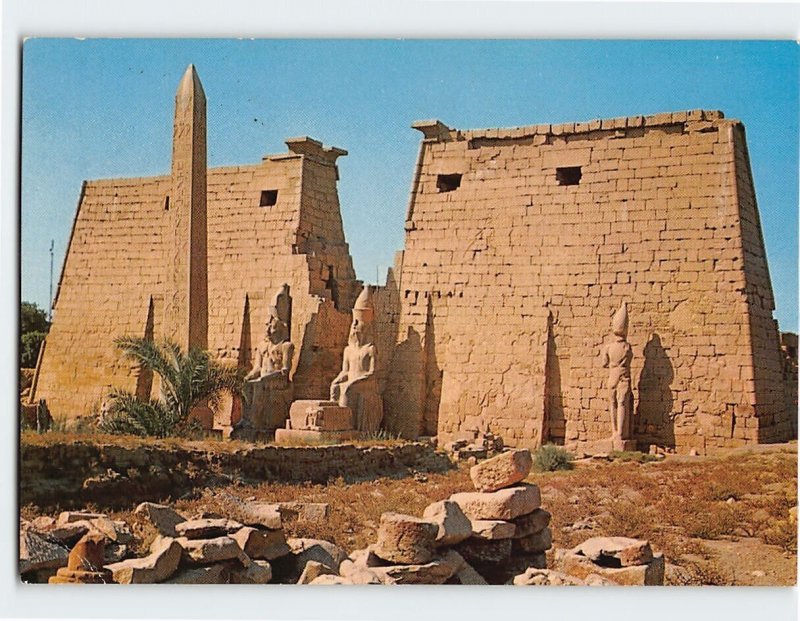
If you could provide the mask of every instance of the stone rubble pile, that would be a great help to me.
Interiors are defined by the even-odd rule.
[[[98,513],[64,512],[55,519],[45,516],[21,523],[19,570],[24,581],[57,583],[282,584],[473,584],[557,585],[664,584],[664,557],[653,553],[648,541],[617,537],[595,537],[570,550],[556,550],[554,567],[548,568],[547,551],[552,548],[551,514],[542,508],[539,487],[524,482],[532,467],[531,451],[508,449],[469,469],[475,491],[457,493],[427,506],[421,518],[389,511],[381,516],[375,543],[350,553],[328,541],[304,538],[286,538],[281,515],[325,518],[329,507],[322,503],[268,503],[228,498],[232,517],[206,512],[188,519],[166,505],[144,502],[137,507],[134,514],[152,525],[159,533],[144,556],[130,557],[133,534],[126,523]]]

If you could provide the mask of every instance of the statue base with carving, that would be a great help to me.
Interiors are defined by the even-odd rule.
[[[275,430],[275,443],[279,444],[340,442],[348,440],[358,439],[363,436],[355,427],[354,415],[350,408],[339,405],[336,401],[318,400],[299,400],[291,404],[289,415],[285,428]]]

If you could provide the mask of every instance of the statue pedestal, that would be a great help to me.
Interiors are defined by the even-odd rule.
[[[635,440],[621,440],[610,438],[586,443],[586,444],[580,447],[582,451],[590,455],[601,455],[610,453],[614,451],[633,451],[637,450],[637,444]]]
[[[302,400],[292,403],[285,429],[276,429],[275,436],[276,444],[336,442],[360,438],[362,434],[355,429],[353,412],[349,408],[340,406],[337,402],[320,400]]]
[[[247,381],[244,388],[245,396],[242,405],[241,419],[234,427],[230,434],[232,439],[259,440],[265,440],[271,437],[274,431],[284,425],[289,413],[289,408],[293,395],[293,386],[283,377],[265,377],[260,379]]]

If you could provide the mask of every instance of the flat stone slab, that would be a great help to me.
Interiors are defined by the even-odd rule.
[[[165,537],[161,537],[156,539],[151,547],[151,554],[146,557],[130,559],[107,565],[106,569],[111,571],[115,582],[119,584],[133,584],[156,583],[164,581],[171,577],[177,570],[182,556],[183,549],[176,539]]]
[[[212,519],[193,519],[180,523],[175,526],[175,530],[180,537],[184,537],[188,539],[210,539],[222,536],[236,532],[241,529],[243,525],[241,523],[223,518]]]
[[[436,546],[446,546],[453,545],[470,537],[474,531],[470,521],[465,515],[457,503],[449,500],[443,500],[431,504],[423,511],[423,518],[438,525],[438,531],[435,541]]]
[[[282,517],[279,510],[279,506],[274,503],[258,502],[247,502],[240,508],[241,518],[247,526],[255,526],[271,530],[278,530],[282,528]]]
[[[355,430],[341,431],[319,431],[288,429],[277,429],[275,433],[275,444],[280,445],[306,444],[310,445],[324,443],[341,443],[349,440],[358,439],[362,437],[361,433]]]
[[[470,470],[470,477],[476,489],[481,492],[493,492],[513,485],[525,479],[530,472],[532,465],[532,457],[529,449],[516,449],[507,451],[474,466]]]
[[[551,519],[551,515],[548,511],[541,509],[537,510],[514,519],[513,522],[516,527],[514,538],[520,538],[532,535],[541,531],[549,525]]]
[[[541,497],[539,487],[530,483],[503,489],[493,492],[466,492],[453,494],[450,499],[458,504],[470,520],[510,520],[532,512],[539,508],[541,503]]]
[[[648,564],[654,559],[652,549],[648,541],[623,537],[595,537],[587,540],[573,549],[574,554],[580,554],[603,566],[617,565],[624,567]]]
[[[325,565],[335,571],[338,571],[340,565],[348,556],[347,552],[338,546],[328,541],[310,538],[289,538],[287,542],[291,551],[295,556],[295,560],[301,573],[306,564],[309,560],[313,560]]]
[[[616,568],[600,566],[587,557],[568,551],[557,557],[556,568],[566,574],[588,581],[591,576],[595,575],[618,585],[643,585],[650,586],[663,585],[665,566],[663,554],[654,555],[652,561],[645,565],[636,565]]]
[[[83,520],[90,520],[108,516],[105,514],[88,512],[72,511],[65,511],[60,513],[57,519],[57,524],[62,525]]]
[[[372,548],[375,554],[384,560],[395,563],[414,564],[426,564],[432,559],[435,540],[438,533],[438,525],[426,520],[407,515],[390,512],[381,515],[377,538],[377,542]]]
[[[471,522],[472,530],[472,537],[479,539],[491,540],[498,539],[506,539],[514,537],[516,529],[515,523],[501,520],[474,520]]]

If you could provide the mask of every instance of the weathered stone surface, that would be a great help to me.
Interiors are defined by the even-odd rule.
[[[549,525],[551,518],[551,514],[545,510],[538,509],[528,514],[526,514],[512,520],[515,525],[515,531],[514,538],[520,538],[532,535],[541,531]]]
[[[533,554],[544,552],[552,547],[552,534],[550,528],[544,528],[543,530],[528,536],[513,540],[513,549],[522,553]]]
[[[503,539],[489,540],[470,538],[456,545],[455,550],[469,563],[497,563],[506,560],[511,554],[512,546],[511,539]]]
[[[282,530],[263,530],[250,527],[242,527],[235,533],[230,536],[237,541],[237,542],[244,552],[252,559],[274,560],[290,553],[290,549],[286,541],[285,536]]]
[[[56,520],[49,516],[38,516],[30,521],[29,526],[34,530],[41,531],[48,530],[52,528],[56,525]]]
[[[183,548],[175,539],[164,537],[157,539],[151,549],[151,554],[146,557],[125,560],[105,566],[112,574],[115,582],[121,584],[156,583],[165,581],[177,571],[181,559]]]
[[[476,489],[481,492],[493,492],[503,488],[512,486],[521,481],[529,474],[532,466],[532,457],[529,449],[512,449],[480,463],[470,468],[470,477]]]
[[[49,539],[57,541],[68,546],[73,545],[93,528],[92,524],[87,520],[82,520],[78,521],[61,524],[56,523],[47,529],[39,532]]]
[[[272,578],[272,569],[270,563],[265,560],[254,560],[245,567],[238,565],[232,565],[229,572],[229,584],[267,584]]]
[[[330,542],[323,540],[308,538],[289,538],[287,542],[291,551],[295,556],[295,561],[301,572],[305,567],[306,563],[310,560],[319,562],[337,572],[340,564],[348,557],[347,552],[341,548]]]
[[[556,568],[564,573],[584,580],[593,573],[616,584],[625,585],[662,585],[664,580],[664,559],[662,554],[654,555],[651,562],[645,565],[636,565],[624,567],[602,567],[584,555],[575,553],[567,550],[564,554],[557,555]]]
[[[128,526],[124,521],[116,520],[112,520],[106,517],[100,517],[90,520],[91,526],[105,536],[109,542],[121,544],[129,544],[133,539],[133,535]]]
[[[436,559],[424,564],[395,565],[371,568],[372,572],[379,576],[384,584],[442,584],[456,572],[453,565],[440,559]]]
[[[436,537],[438,533],[438,526],[431,522],[411,516],[396,513],[388,512],[381,515],[377,541],[372,550],[381,558],[394,563],[423,564],[431,560]]]
[[[247,526],[255,526],[271,530],[277,530],[282,528],[282,524],[281,515],[277,507],[274,503],[254,502],[247,502],[241,509],[241,518]]]
[[[495,539],[505,539],[514,537],[516,529],[515,523],[501,520],[474,520],[471,522],[472,530],[472,537],[479,539],[484,539],[488,540]]]
[[[586,584],[581,579],[553,570],[532,568],[528,568],[525,572],[514,577],[512,583],[515,585],[533,585],[538,586],[542,585],[575,586],[580,586]]]
[[[449,500],[445,500],[433,503],[426,508],[423,513],[423,518],[438,525],[438,531],[435,542],[437,546],[453,545],[468,538],[472,533],[472,525],[457,503]]]
[[[167,505],[163,505],[150,502],[143,502],[136,507],[133,513],[144,516],[161,534],[173,538],[178,536],[175,527],[178,524],[186,521],[186,518]]]
[[[285,502],[274,503],[274,507],[279,513],[282,519],[294,517],[299,521],[305,521],[316,522],[328,519],[330,507],[328,503],[306,502],[298,502],[291,501]]]
[[[60,513],[56,522],[58,525],[62,525],[85,520],[89,521],[96,518],[107,517],[105,514],[86,512],[74,511],[65,511]]]
[[[242,558],[244,554],[236,540],[228,536],[224,536],[210,539],[190,539],[183,537],[176,539],[183,549],[183,561],[196,564],[206,564],[229,560]]]
[[[82,537],[70,551],[67,562],[67,567],[58,568],[57,574],[49,579],[48,583],[71,583],[88,584],[111,583],[113,580],[111,572],[103,568],[106,537],[97,531],[91,531]]]
[[[488,584],[487,582],[472,566],[465,562],[461,569],[455,574],[461,585],[475,585],[479,586]]]
[[[223,536],[234,533],[242,528],[242,524],[232,520],[222,518],[220,519],[196,519],[190,520],[180,523],[175,526],[175,530],[179,537],[184,537],[188,539],[210,539]]]
[[[595,537],[587,540],[574,548],[573,553],[582,554],[596,563],[605,566],[620,566],[624,567],[636,565],[643,565],[652,561],[653,554],[649,541],[622,537]]]
[[[350,584],[356,584],[349,579],[335,574],[324,574],[315,578],[307,584],[314,585],[327,585]],[[380,582],[376,580],[375,584],[380,584]]]
[[[499,490],[495,492],[467,492],[453,494],[450,499],[458,504],[470,520],[510,520],[538,509],[541,503],[541,498],[538,486],[526,484]]]
[[[306,565],[300,577],[297,582],[297,584],[311,584],[318,577],[324,575],[337,575],[335,571],[328,567],[317,561],[309,560]]]
[[[21,529],[19,536],[19,573],[25,573],[45,569],[54,569],[67,566],[69,551],[65,546],[54,543],[45,539],[30,529]]]
[[[163,583],[167,584],[225,584],[229,583],[230,571],[228,564],[222,563],[217,563],[209,566],[193,568],[182,569]]]

